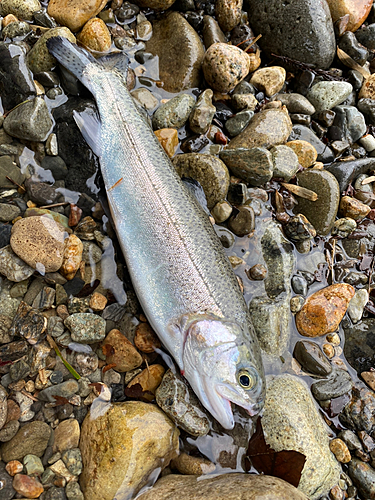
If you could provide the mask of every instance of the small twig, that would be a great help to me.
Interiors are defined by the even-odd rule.
[[[27,397],[36,402],[39,401],[39,400],[30,394],[23,390],[20,391],[20,392]]]
[[[6,176],[7,181],[8,180],[15,185],[20,189],[21,189],[24,194],[26,191],[26,190],[23,186],[19,184],[11,178],[8,176]]]
[[[371,183],[375,181],[375,176],[369,176],[368,178],[364,179],[361,183],[361,185],[366,185]]]
[[[63,206],[70,204],[69,202],[62,202],[58,203],[49,205],[42,206],[38,208],[42,209],[47,209],[56,207]]]
[[[304,71],[309,71],[316,75],[316,76],[320,76],[327,80],[334,81],[348,81],[345,78],[333,75],[328,71],[320,69],[316,69],[311,67],[307,64],[285,56],[275,55],[277,54],[271,53],[272,56],[281,60],[287,65],[291,66],[297,70]]]

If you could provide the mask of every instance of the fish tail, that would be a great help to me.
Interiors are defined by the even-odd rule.
[[[90,83],[88,79],[85,75],[85,69],[88,65],[93,63],[97,64],[95,58],[88,52],[80,48],[75,44],[71,42],[65,37],[58,36],[56,37],[52,37],[46,41],[49,52],[56,58],[58,62],[66,68],[83,83],[86,87],[90,88]]]

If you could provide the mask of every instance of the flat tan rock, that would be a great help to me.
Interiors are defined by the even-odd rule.
[[[80,446],[84,468],[79,480],[86,499],[105,500],[113,500],[113,498],[130,499],[146,484],[152,472],[159,468],[164,469],[172,459],[177,457],[179,448],[179,431],[169,418],[156,405],[135,401],[122,402],[100,408],[96,405],[96,414],[92,408],[82,424]]]
[[[336,331],[348,307],[349,302],[353,297],[355,293],[354,287],[348,284],[335,284],[324,288],[316,292],[309,297],[307,299],[301,310],[296,315],[296,325],[300,334],[309,337],[316,337],[331,333]]]
[[[59,223],[52,219],[47,215],[29,217],[18,220],[14,225],[12,229],[10,243],[12,250],[16,254],[31,267],[43,273],[48,272],[54,272],[59,270],[63,262],[64,240],[67,235],[63,226]]]
[[[79,444],[80,432],[80,427],[78,421],[75,419],[62,420],[55,430],[54,435],[54,440],[53,451],[62,453],[67,450],[77,448]]]
[[[54,17],[57,22],[63,26],[68,27],[71,31],[76,32],[91,18],[95,16],[103,9],[107,2],[107,0],[50,0],[47,11],[50,16]]]
[[[250,83],[260,90],[265,92],[266,96],[270,97],[279,92],[282,88],[285,82],[286,74],[284,67],[274,66],[269,67],[261,68],[255,71],[251,78]]]

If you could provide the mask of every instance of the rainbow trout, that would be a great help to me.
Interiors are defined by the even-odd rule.
[[[118,237],[137,296],[150,323],[164,345],[173,357],[203,405],[224,428],[229,429],[235,427],[231,402],[246,409],[250,415],[255,415],[262,409],[265,391],[265,381],[259,346],[250,319],[248,309],[229,261],[207,215],[180,179],[152,130],[139,111],[126,87],[125,77],[115,66],[110,69],[98,62],[88,53],[60,36],[48,40],[48,49],[58,61],[78,78],[93,94],[99,111],[100,127],[85,122],[80,116],[76,116],[76,121],[88,143],[99,157],[110,208]]]

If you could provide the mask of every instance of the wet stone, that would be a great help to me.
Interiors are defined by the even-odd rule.
[[[119,372],[127,372],[140,366],[143,361],[142,357],[131,342],[117,329],[114,329],[109,332],[104,341],[102,346],[103,352],[106,356],[106,362],[109,364],[115,364],[115,370]]]
[[[211,123],[215,113],[216,109],[212,102],[213,93],[211,89],[207,89],[200,95],[189,117],[189,124],[190,128],[194,133],[198,134],[202,134],[206,133]]]
[[[203,16],[203,21],[202,32],[204,45],[206,50],[215,43],[226,43],[226,38],[219,25],[217,21],[212,17],[208,15]]]
[[[356,222],[351,218],[349,217],[344,217],[346,218],[341,218],[335,221],[332,228],[331,232],[332,236],[338,236],[341,238],[345,238],[355,230],[357,226]]]
[[[297,124],[293,126],[293,129],[289,137],[289,141],[295,141],[299,140],[304,141],[311,144],[315,149],[317,153],[317,160],[324,163],[328,163],[334,160],[334,155],[331,149],[325,144],[307,127],[302,125]],[[298,155],[297,151],[295,151],[297,154]]]
[[[294,151],[290,147],[282,145],[272,147],[270,151],[272,155],[273,169],[273,177],[280,178],[287,182],[296,174],[299,168],[299,161],[298,157]]]
[[[368,291],[365,289],[357,290],[354,296],[351,300],[348,307],[348,313],[350,318],[354,324],[358,323],[361,320],[364,309],[368,301],[369,297]]]
[[[329,375],[332,371],[332,366],[322,352],[319,345],[314,342],[308,341],[298,341],[295,346],[293,354],[294,356],[301,365],[306,372],[314,374],[320,376],[325,376]]]
[[[41,160],[41,165],[43,169],[51,171],[53,177],[56,181],[65,179],[68,172],[67,166],[62,158],[58,156],[46,156]]]
[[[294,275],[292,278],[291,283],[293,290],[295,293],[306,297],[308,289],[308,284],[306,280],[303,276],[298,275]]]
[[[77,37],[77,40],[90,50],[94,50],[100,52],[104,52],[108,51],[111,45],[111,36],[109,31],[105,23],[102,19],[94,17],[86,22],[81,31]]]
[[[24,425],[11,440],[6,443],[3,443],[0,447],[2,458],[5,462],[9,462],[11,460],[21,460],[28,454],[33,454],[39,457],[43,455],[50,437],[51,429],[46,423],[38,421],[33,421]]]
[[[373,339],[375,331],[375,320],[372,318],[367,318],[355,325],[344,325],[345,341],[344,350],[344,354],[349,364],[359,373],[369,371],[374,366],[375,360],[375,356],[373,344]]]
[[[280,93],[275,96],[275,99],[279,100],[285,105],[290,113],[296,114],[313,115],[315,112],[315,108],[306,97],[300,94],[296,93],[290,93],[286,94]]]
[[[342,430],[338,435],[338,437],[344,441],[347,446],[349,450],[361,450],[362,446],[360,441],[357,436],[353,431],[349,430]]]
[[[334,176],[328,172],[323,170],[307,170],[297,174],[298,185],[319,193],[318,198],[315,202],[298,197],[298,203],[296,210],[307,218],[316,230],[317,234],[322,235],[327,235],[331,229],[336,217],[340,196],[339,186]]]
[[[12,14],[18,18],[28,21],[33,21],[33,13],[41,9],[41,5],[38,0],[28,0],[20,1],[8,0],[4,0],[1,5],[0,12],[2,16],[6,16]]]
[[[90,344],[103,340],[105,336],[105,320],[99,316],[89,313],[76,313],[68,317],[63,323],[69,328],[73,342],[85,343]]]
[[[204,47],[197,33],[183,17],[178,12],[171,12],[159,21],[153,22],[153,34],[150,40],[146,42],[146,51],[151,53],[155,56],[159,56],[159,69],[160,79],[164,84],[164,89],[170,92],[178,92],[190,88],[198,87],[200,80],[200,71],[202,62],[204,55]],[[176,67],[176,60],[180,61]]]
[[[156,402],[165,413],[175,422],[177,426],[181,428],[191,435],[196,436],[206,435],[209,430],[209,422],[201,405],[198,399],[195,395],[184,382],[182,378],[170,369],[166,373],[163,378],[162,382],[156,392]]]
[[[353,383],[351,378],[349,374],[344,370],[339,369],[335,368],[332,372],[329,378],[316,382],[311,386],[311,390],[315,398],[319,401],[325,401],[331,399],[336,398],[351,391]]]
[[[159,107],[154,114],[152,122],[153,122],[153,128],[156,130],[164,128],[180,128],[186,123],[195,104],[195,101],[193,97],[187,94],[180,94]]]
[[[348,463],[351,459],[351,455],[347,446],[343,440],[339,439],[333,439],[330,443],[330,449],[334,455],[335,455],[337,460],[342,463]]]
[[[353,482],[357,487],[360,493],[366,498],[372,499],[375,498],[375,469],[369,465],[354,457],[348,465],[348,473]]]
[[[51,130],[53,125],[52,118],[45,102],[41,97],[37,97],[32,100],[21,104],[8,114],[4,121],[4,129],[10,136],[31,141],[44,141]]]
[[[42,205],[52,204],[52,203],[56,202],[59,195],[55,187],[43,182],[34,182],[29,178],[25,183],[28,195],[33,202]]]
[[[44,489],[41,483],[35,478],[22,474],[15,474],[13,481],[13,487],[19,494],[28,498],[38,498],[42,492],[43,493]]]
[[[83,466],[82,463],[82,457],[79,448],[75,448],[66,450],[62,454],[62,459],[70,473],[77,476],[81,474]]]
[[[250,94],[243,94],[235,93],[237,94],[232,94],[231,101],[232,104],[235,110],[238,111],[247,110],[254,111],[256,107],[258,104],[258,102],[256,98],[253,94],[249,93]]]
[[[25,302],[21,301],[11,327],[10,331],[11,335],[17,335],[24,338],[32,345],[36,344],[39,340],[41,336],[45,331],[47,326],[47,320],[42,313],[26,304]]]
[[[371,208],[358,200],[354,198],[347,196],[343,196],[340,201],[340,205],[339,207],[340,211],[340,215],[344,217],[348,217],[357,221],[359,221],[365,217],[370,212]]]
[[[238,113],[233,117],[227,120],[225,124],[225,128],[228,133],[230,137],[234,137],[241,133],[247,126],[254,115],[253,111],[244,110]]]
[[[254,186],[261,186],[271,179],[273,175],[273,163],[271,153],[266,149],[262,147],[254,147],[250,149],[241,147],[234,149],[228,149],[221,151],[219,155],[221,160],[224,162],[234,175],[244,180]]]
[[[288,222],[284,226],[284,231],[286,236],[292,241],[299,241],[313,239],[316,235],[316,230],[303,214],[299,214],[290,218]]]
[[[0,223],[0,249],[4,247],[9,245],[12,226],[7,224],[4,224]]]
[[[52,396],[58,396],[63,397],[67,399],[72,396],[78,392],[79,388],[77,381],[73,379],[70,379],[66,381],[59,384],[48,387],[40,392],[38,396],[40,400],[50,402],[56,402],[56,399]]]
[[[336,134],[334,138],[336,140],[342,140],[347,141],[351,144],[355,142],[363,136],[366,132],[367,128],[363,114],[354,106],[347,106],[341,105],[334,108],[336,114],[333,125]]]
[[[269,66],[271,67],[261,68],[256,70],[251,77],[250,82],[255,87],[265,93],[266,97],[270,97],[279,92],[282,88],[285,82],[286,72],[284,68],[277,66]]]
[[[335,55],[335,36],[328,6],[325,2],[318,5],[312,0],[299,0],[289,3],[281,3],[275,0],[268,0],[261,2],[250,0],[248,4],[251,22],[257,36],[260,32],[263,36],[258,43],[269,57],[273,53],[289,57],[320,68],[325,68],[329,67]],[[300,19],[296,26],[296,17]],[[284,33],[288,33],[287,38]]]
[[[327,166],[326,169],[333,174],[336,178],[339,184],[340,192],[345,191],[347,188],[350,182],[357,178],[359,175],[364,174],[370,171],[375,168],[375,159],[371,158],[364,158],[351,161],[340,161]]]
[[[10,377],[13,382],[23,379],[25,379],[30,373],[30,367],[28,363],[23,359],[20,359],[12,364],[10,368],[9,373]]]
[[[11,281],[15,282],[19,282],[24,280],[28,278],[34,273],[34,269],[27,264],[13,252],[10,245],[7,245],[0,249],[0,273],[5,276]]]
[[[240,237],[242,237],[250,233],[255,229],[255,216],[253,208],[249,206],[240,206],[237,210],[230,218],[228,222],[228,228],[235,234]]]

